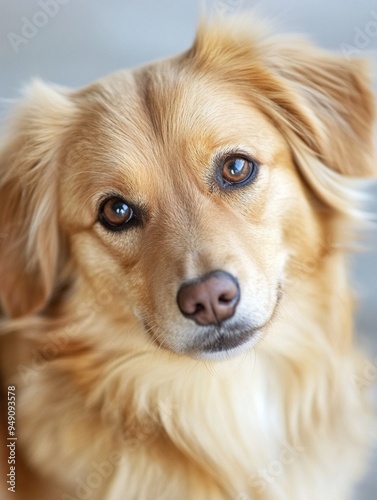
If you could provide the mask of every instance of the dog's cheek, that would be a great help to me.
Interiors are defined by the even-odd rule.
[[[108,241],[97,238],[92,231],[71,235],[70,242],[71,253],[74,264],[76,280],[80,293],[92,309],[110,313],[118,317],[123,314],[128,315],[133,305],[133,298],[140,282],[138,275],[138,260],[136,251],[131,251],[130,247],[124,249],[116,248]]]

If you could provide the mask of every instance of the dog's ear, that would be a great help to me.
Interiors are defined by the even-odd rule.
[[[236,85],[241,94],[254,101],[284,134],[290,144],[298,167],[309,184],[326,203],[342,211],[347,211],[347,192],[349,188],[347,177],[370,177],[376,174],[373,143],[373,127],[375,116],[375,106],[366,64],[363,60],[348,60],[339,55],[324,51],[298,37],[270,37],[256,30],[250,36],[250,28],[245,29],[245,22],[235,21],[235,25],[218,23],[208,26],[202,24],[191,52],[200,68],[213,68],[230,82]]]
[[[368,74],[366,61],[345,59],[339,55],[324,52],[302,39],[290,40],[281,39],[265,44],[264,59],[266,66],[282,89],[277,87],[270,92],[270,98],[278,107],[288,125],[318,157],[326,166],[339,173],[356,177],[373,176],[376,171],[373,143],[373,127],[375,116],[375,105]]]
[[[59,154],[62,138],[73,111],[72,103],[64,93],[40,82],[35,82],[26,93],[25,99],[16,106],[11,115],[9,127],[0,145],[0,300],[5,313],[11,317],[19,317],[39,311],[45,306],[53,291],[59,260],[59,231],[57,221],[57,208],[58,200],[57,189]]]
[[[365,210],[365,182],[361,182],[356,178],[375,177],[377,172],[374,151],[374,134],[375,104],[368,75],[366,62],[362,60],[347,60],[338,55],[331,54],[314,47],[304,40],[288,41],[280,40],[267,45],[264,52],[265,63],[279,87],[264,89],[276,108],[267,107],[272,115],[276,113],[291,148],[297,167],[312,190],[327,206],[342,214],[352,217],[360,224],[370,217]]]

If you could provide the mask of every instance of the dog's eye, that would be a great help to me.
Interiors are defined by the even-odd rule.
[[[111,230],[116,231],[124,229],[126,225],[130,222],[133,217],[134,213],[131,207],[121,197],[113,196],[108,198],[101,204],[99,212],[99,220],[103,226]]]
[[[222,166],[221,173],[222,179],[225,186],[230,185],[245,184],[250,181],[254,178],[257,170],[257,166],[255,162],[249,159],[239,156],[235,156],[229,158],[225,160]]]

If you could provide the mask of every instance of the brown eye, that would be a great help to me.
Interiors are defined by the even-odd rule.
[[[101,205],[99,212],[99,220],[103,226],[104,226],[108,229],[115,231],[125,229],[125,226],[130,222],[133,217],[133,211],[131,207],[122,198],[115,196],[106,199]]]
[[[224,185],[242,184],[254,178],[256,171],[256,164],[252,161],[243,157],[234,156],[227,159],[222,165],[221,174]]]

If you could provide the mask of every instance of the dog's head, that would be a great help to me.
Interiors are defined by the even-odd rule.
[[[352,215],[353,192],[349,188],[349,176],[364,177],[373,174],[372,145],[373,100],[361,61],[345,61],[298,40],[252,38],[231,26],[201,26],[192,49],[176,58],[112,76],[74,93],[36,83],[16,113],[15,121],[0,153],[0,233],[0,295],[5,313],[12,317],[43,313],[71,287],[70,300],[78,304],[88,290],[100,295],[105,285],[111,297],[100,312],[119,320],[132,314],[143,324],[145,339],[176,352],[208,357],[250,346],[274,319],[280,299],[291,279],[312,272],[334,245],[334,223]]]

